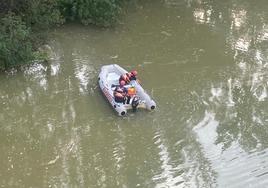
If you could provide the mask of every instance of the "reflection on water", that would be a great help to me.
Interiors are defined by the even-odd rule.
[[[159,155],[159,159],[161,162],[161,170],[160,174],[157,174],[151,179],[155,182],[157,182],[156,187],[163,187],[168,186],[172,187],[177,186],[183,186],[185,181],[182,175],[183,168],[180,167],[180,165],[174,167],[170,164],[171,162],[171,158],[169,155],[168,148],[162,140],[161,138],[162,134],[159,132],[158,131],[155,137],[154,135],[154,140],[157,140],[154,142],[157,146],[159,150],[158,155]]]
[[[236,27],[233,29],[238,29],[242,27],[245,23],[247,19],[247,11],[242,9],[243,10],[233,10],[232,13],[231,17],[232,15],[231,27],[235,26],[233,27]]]
[[[100,29],[68,25],[53,32],[51,38],[52,53],[49,64],[34,64],[22,71],[0,76],[0,141],[1,160],[0,171],[0,183],[1,187],[184,187],[265,187],[268,183],[268,162],[267,158],[268,134],[268,99],[268,52],[267,3],[263,2],[239,1],[225,2],[202,0],[167,0],[137,2],[135,7],[128,7],[128,14],[119,26],[109,29]],[[97,77],[101,66],[110,63],[117,63],[130,70],[137,69],[143,86],[155,99],[159,107],[154,113],[140,111],[119,119],[104,99],[97,85]]]
[[[196,22],[203,24],[209,24],[213,23],[211,21],[211,16],[212,10],[196,9],[195,9],[193,13],[194,19],[195,17]]]

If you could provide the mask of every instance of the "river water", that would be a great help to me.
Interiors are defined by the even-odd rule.
[[[104,29],[70,24],[52,31],[50,43],[53,52],[49,64],[35,64],[18,72],[14,71],[0,76],[0,187],[54,187],[127,188],[140,187],[144,188],[191,187],[268,187],[268,60],[268,3],[264,1],[237,0],[229,1],[203,0],[147,0],[133,3],[126,8],[127,12],[115,28]],[[140,111],[134,114],[130,113],[125,117],[118,117],[101,94],[97,84],[98,74],[102,65],[116,63],[128,70],[136,69],[143,86],[157,103],[157,108],[154,112]]]

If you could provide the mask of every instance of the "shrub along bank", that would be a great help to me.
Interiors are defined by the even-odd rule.
[[[0,1],[0,69],[4,70],[30,63],[35,59],[42,57],[37,51],[37,49],[44,40],[43,34],[51,28],[51,27],[60,25],[69,21],[76,21],[85,25],[92,24],[99,26],[106,27],[113,25],[117,21],[124,0],[7,0],[3,1]]]

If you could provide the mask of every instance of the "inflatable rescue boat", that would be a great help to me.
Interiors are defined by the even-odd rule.
[[[125,85],[124,87],[128,88],[130,87],[134,87],[136,92],[134,96],[129,100],[125,102],[116,102],[115,99],[114,94],[115,86],[116,88],[119,84],[119,80],[120,76],[127,73],[127,71],[118,65],[116,64],[112,64],[110,65],[106,65],[101,67],[101,70],[99,76],[99,85],[104,95],[112,106],[119,116],[123,116],[126,115],[128,110],[132,110],[134,111],[139,108],[145,108],[143,109],[153,110],[156,108],[156,104],[136,80],[131,80],[129,84]]]

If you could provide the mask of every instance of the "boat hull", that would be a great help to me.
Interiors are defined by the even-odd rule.
[[[102,92],[111,105],[118,114],[119,116],[123,116],[126,115],[128,110],[132,109],[132,105],[130,104],[125,104],[116,102],[113,95],[113,89],[116,85],[120,84],[118,82],[120,75],[127,73],[127,71],[118,65],[117,64],[113,64],[111,65],[106,65],[102,67],[99,76],[99,85]],[[148,109],[149,110],[153,110],[156,108],[156,104],[141,86],[137,81],[133,80],[125,87],[135,87],[136,91],[136,96],[138,97],[139,101],[138,106],[137,104],[137,109],[142,108]]]

